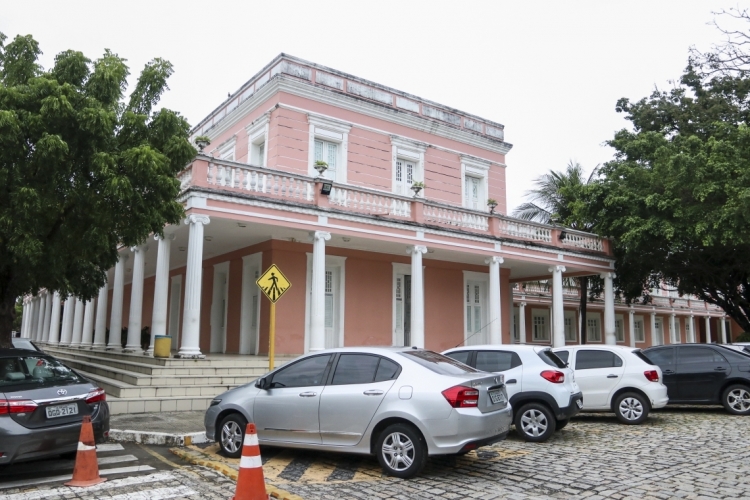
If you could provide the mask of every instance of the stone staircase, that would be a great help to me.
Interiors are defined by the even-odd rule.
[[[48,346],[43,347],[45,351],[105,389],[112,414],[177,411],[206,410],[212,398],[227,390],[253,381],[268,371],[268,356],[210,354],[204,359],[152,358],[139,353],[130,353]],[[275,365],[279,366],[289,361],[292,357],[276,358]]]

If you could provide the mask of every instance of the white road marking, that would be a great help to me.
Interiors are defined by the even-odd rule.
[[[112,496],[110,500],[164,500],[179,497],[191,496],[198,493],[186,486],[179,486],[177,487],[167,487],[141,491]]]
[[[152,482],[161,482],[171,480],[176,477],[170,472],[161,472],[143,476],[128,477],[105,482],[97,485],[85,488],[85,492],[90,492]],[[52,497],[58,495],[66,495],[76,491],[81,491],[80,488],[59,487],[59,488],[20,493],[3,497],[6,500],[32,500]],[[0,488],[4,489],[16,487],[29,486],[46,482],[65,481],[69,480],[72,476],[68,475],[66,476],[58,476],[54,478],[45,478],[42,480],[31,480],[17,481],[13,483],[0,483]]]
[[[104,465],[132,461],[136,461],[139,459],[133,455],[120,455],[118,456],[103,457],[97,459],[99,465]]]
[[[102,444],[98,444],[96,448],[98,452],[103,452],[116,451],[123,450],[124,448],[121,444],[117,443],[106,443]]]
[[[137,472],[147,471],[151,470],[155,470],[155,468],[147,465],[143,465],[139,466],[135,466],[125,467],[110,469],[99,470],[100,475],[104,475],[124,473]]]

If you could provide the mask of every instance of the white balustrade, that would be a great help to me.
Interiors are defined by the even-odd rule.
[[[503,219],[498,220],[500,230],[501,234],[513,237],[527,239],[536,241],[551,242],[552,240],[552,232],[551,228],[547,228],[533,224],[523,222],[522,221]]]
[[[258,193],[305,202],[312,202],[314,198],[314,181],[302,179],[292,175],[276,172],[271,172],[244,166],[226,165],[210,163],[208,167],[207,176],[207,184],[237,189],[254,193]]]
[[[489,229],[488,216],[461,210],[452,209],[445,207],[433,205],[425,203],[424,208],[424,221],[427,223],[447,225],[463,228],[468,228],[486,231]]]
[[[183,191],[189,187],[192,182],[192,166],[183,171],[178,174],[178,179],[180,182],[180,191]]]
[[[589,250],[602,251],[603,249],[602,241],[598,237],[593,235],[589,236],[588,235],[572,234],[566,232],[562,240],[562,244],[566,246],[571,246]]]
[[[411,217],[411,202],[407,200],[385,195],[333,186],[329,197],[329,201],[331,205],[344,207],[354,211],[377,214],[384,214],[402,217]]]

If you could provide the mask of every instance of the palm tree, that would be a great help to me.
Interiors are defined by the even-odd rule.
[[[532,221],[547,224],[560,224],[579,231],[591,232],[594,227],[593,221],[581,219],[578,215],[580,211],[575,209],[577,204],[586,203],[585,192],[586,186],[591,183],[596,176],[599,166],[595,167],[589,176],[585,176],[583,168],[578,162],[570,160],[565,170],[561,172],[551,170],[534,181],[536,188],[528,191],[525,196],[529,201],[522,204],[512,211],[512,215],[523,220]],[[573,278],[580,291],[580,337],[582,343],[586,344],[585,323],[589,283],[592,278],[587,276]]]

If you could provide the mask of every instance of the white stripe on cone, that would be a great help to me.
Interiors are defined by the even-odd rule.
[[[240,468],[258,468],[262,467],[262,461],[260,456],[242,456],[240,462]]]
[[[259,443],[258,439],[257,434],[246,434],[244,438],[244,445],[247,446],[251,446],[258,445]]]
[[[87,445],[79,441],[77,450],[80,451],[87,451],[96,450],[96,446],[93,446]]]

